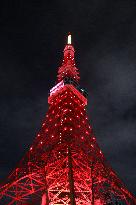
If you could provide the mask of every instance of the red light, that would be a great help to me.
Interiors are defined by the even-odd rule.
[[[89,136],[91,131],[86,114],[83,110],[87,102],[83,95],[81,95],[73,84],[65,84],[62,88],[63,80],[66,76],[78,83],[79,79],[78,74],[78,69],[73,66],[74,54],[74,50],[73,46],[69,44],[69,51],[67,45],[64,51],[63,67],[62,65],[59,69],[58,76],[58,84],[51,89],[52,96],[50,96],[49,105],[50,105],[47,117],[49,117],[42,126],[46,125],[37,136],[36,140],[33,145],[29,148],[29,152],[25,156],[18,166],[19,168],[12,172],[12,173],[8,178],[8,182],[4,186],[0,187],[0,201],[7,198],[7,203],[3,204],[9,205],[13,204],[26,203],[31,200],[31,204],[36,204],[34,203],[45,205],[47,203],[51,205],[72,204],[82,205],[91,204],[99,205],[106,204],[115,204],[116,199],[123,204],[136,204],[136,200],[128,191],[124,185],[119,179],[117,175],[113,172],[110,166],[106,163],[101,150],[99,148],[98,144],[94,141],[95,139],[94,135]],[[41,200],[39,199],[42,192],[44,193]],[[63,143],[61,143],[61,138],[63,139]],[[62,101],[60,104],[60,97]]]

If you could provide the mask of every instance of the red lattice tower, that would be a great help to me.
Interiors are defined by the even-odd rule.
[[[64,50],[64,59],[62,65],[59,69],[58,74],[58,84],[50,90],[50,94],[48,99],[49,109],[41,129],[29,150],[19,164],[7,179],[0,187],[0,204],[5,205],[54,205],[96,205],[119,204],[126,204],[132,205],[136,204],[136,199],[127,189],[106,161],[104,156],[97,143],[91,127],[86,113],[87,98],[87,93],[79,85],[79,75],[78,70],[75,66],[74,55],[74,49],[71,43],[71,35],[68,35],[68,42]]]

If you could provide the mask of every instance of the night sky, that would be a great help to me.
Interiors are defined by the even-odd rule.
[[[75,1],[70,0],[46,1],[35,1],[23,0],[13,1],[1,0],[0,3],[0,181],[2,181],[21,159],[30,146],[41,126],[42,121],[48,109],[47,99],[49,90],[55,85],[57,70],[61,64],[63,56],[63,50],[66,42],[67,32],[72,32],[73,44],[76,51],[75,55],[77,67],[80,69],[81,85],[88,90],[89,95],[88,100],[88,114],[98,142],[105,156],[119,176],[127,186],[129,190],[136,194],[136,1],[134,0],[90,0],[86,1],[81,0]]]

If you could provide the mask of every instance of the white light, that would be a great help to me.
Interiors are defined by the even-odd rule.
[[[66,43],[71,44],[71,34],[69,34],[68,37],[68,42]]]
[[[63,80],[56,85],[50,90],[50,96],[56,92],[57,91],[64,86],[64,84]]]

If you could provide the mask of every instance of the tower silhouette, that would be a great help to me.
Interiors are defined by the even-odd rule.
[[[50,91],[48,99],[49,107],[48,111],[43,122],[42,127],[29,150],[14,170],[0,187],[0,204],[3,205],[82,205],[109,205],[122,204],[132,205],[136,204],[136,199],[128,190],[112,169],[106,160],[96,141],[86,113],[87,97],[87,92],[80,86],[79,81],[80,79],[78,70],[75,65],[74,52],[74,48],[71,42],[71,36],[69,33],[68,37],[68,41],[64,49],[64,56],[62,64],[58,69],[57,83]]]

